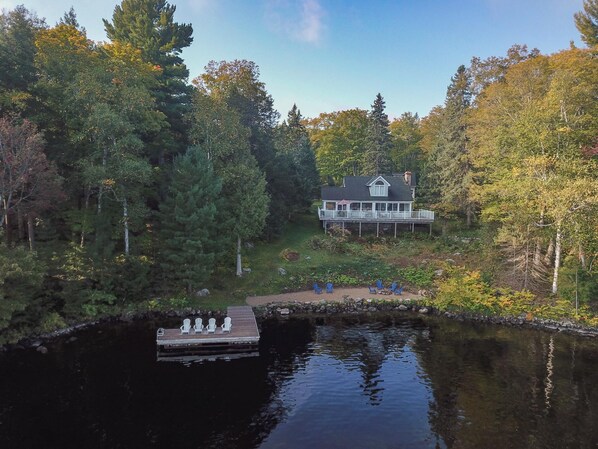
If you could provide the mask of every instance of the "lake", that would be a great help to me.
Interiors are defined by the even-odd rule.
[[[25,448],[311,448],[598,448],[598,340],[529,330],[452,321],[440,318],[382,314],[323,317],[294,317],[284,320],[267,320],[261,323],[262,336],[259,356],[241,359],[182,363],[156,361],[155,328],[179,325],[178,321],[120,323],[81,331],[71,343],[68,337],[48,344],[49,353],[44,355],[29,349],[0,354],[0,449]]]

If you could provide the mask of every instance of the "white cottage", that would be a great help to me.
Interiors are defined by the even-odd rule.
[[[376,234],[379,235],[380,223],[386,226],[394,224],[394,232],[396,237],[397,224],[404,223],[410,225],[413,232],[415,224],[431,224],[434,220],[434,212],[427,210],[413,210],[413,204],[415,197],[415,176],[409,170],[403,174],[397,175],[357,176],[348,176],[344,178],[342,186],[325,186],[321,187],[322,206],[318,211],[319,218],[323,223],[324,230],[330,224],[339,224],[344,227],[347,223],[359,223],[359,236],[361,233],[362,223],[376,223]]]

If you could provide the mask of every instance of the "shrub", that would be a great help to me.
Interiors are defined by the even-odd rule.
[[[415,267],[407,267],[400,270],[400,280],[410,285],[412,285],[418,288],[428,288],[432,286],[434,281],[434,270],[430,267],[425,268]]]
[[[59,329],[65,328],[67,325],[64,319],[56,312],[51,312],[42,319],[39,325],[40,332],[47,333],[52,332]]]

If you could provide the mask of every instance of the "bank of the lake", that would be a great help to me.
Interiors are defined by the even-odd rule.
[[[567,333],[593,338],[598,337],[598,327],[588,326],[569,318],[559,319],[552,319],[522,314],[518,316],[491,314],[482,314],[467,310],[449,311],[439,309],[433,298],[424,296],[419,293],[406,292],[401,296],[367,295],[368,288],[342,288],[335,290],[333,294],[316,294],[312,291],[307,291],[273,295],[248,297],[246,301],[254,310],[258,321],[275,318],[286,319],[290,316],[317,316],[369,314],[373,316],[390,312],[399,312],[407,317],[429,315],[464,322],[477,322],[500,326],[518,327],[552,332]],[[50,333],[28,336],[17,343],[0,346],[0,352],[9,350],[30,348],[45,351],[45,343],[61,337],[65,337],[80,331],[95,327],[99,329],[103,326],[119,322],[130,323],[137,321],[154,321],[180,319],[201,315],[224,319],[225,311],[221,309],[210,309],[185,307],[181,309],[159,310],[147,310],[103,317],[99,319],[77,323]]]

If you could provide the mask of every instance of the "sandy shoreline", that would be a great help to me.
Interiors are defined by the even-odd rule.
[[[324,301],[331,302],[342,302],[345,296],[355,298],[397,299],[399,298],[406,299],[411,299],[422,298],[417,294],[405,291],[400,295],[393,295],[371,294],[367,287],[359,287],[355,288],[335,288],[332,294],[324,292],[320,294],[316,294],[313,290],[296,292],[281,294],[262,296],[251,296],[246,298],[246,304],[253,306],[259,306],[271,303],[278,303],[299,302],[304,303]]]

